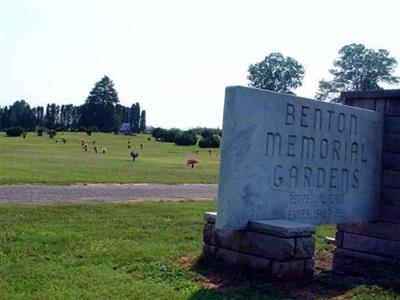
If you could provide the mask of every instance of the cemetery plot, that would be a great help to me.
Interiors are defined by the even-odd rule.
[[[200,148],[196,146],[178,146],[172,143],[158,142],[148,134],[140,134],[133,136],[114,135],[110,133],[93,133],[89,137],[85,133],[65,132],[59,132],[52,140],[47,136],[38,136],[31,131],[26,138],[17,137],[13,138],[0,135],[0,184],[12,184],[33,183],[56,184],[95,183],[164,183],[169,184],[192,183],[216,183],[218,178],[219,158],[219,149],[213,149],[211,156],[207,148]],[[199,162],[193,169],[186,165],[187,158],[195,154],[197,150],[196,158]],[[134,161],[131,155],[133,151],[140,155]],[[63,142],[62,138],[66,138],[66,143]],[[127,141],[131,141],[130,148]]]

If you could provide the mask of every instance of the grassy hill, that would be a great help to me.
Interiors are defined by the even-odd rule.
[[[21,137],[15,138],[0,135],[0,184],[42,183],[51,184],[98,183],[160,183],[171,184],[194,183],[217,183],[219,164],[219,149],[213,150],[210,156],[207,149],[201,149],[196,146],[177,146],[171,143],[159,143],[152,139],[148,141],[150,135],[124,136],[102,133],[93,133],[90,137],[83,133],[58,133],[53,141],[46,136],[38,137],[33,133],[29,133],[25,140]],[[186,165],[186,160],[196,150],[200,150],[197,156],[199,163],[192,169]],[[133,162],[129,155],[134,148],[141,153],[137,160]],[[81,148],[81,139],[85,139],[89,146],[88,153]],[[94,153],[92,143],[95,139],[99,151],[98,155]],[[100,152],[103,147],[107,149],[105,156]],[[61,140],[64,136],[68,141],[64,145]],[[127,146],[130,139],[132,146],[130,151]],[[140,151],[140,144],[144,144],[144,149]]]

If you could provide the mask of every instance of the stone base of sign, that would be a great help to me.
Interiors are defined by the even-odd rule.
[[[204,238],[203,255],[207,257],[212,257],[228,265],[249,268],[266,273],[273,278],[301,278],[313,276],[314,270],[314,259],[315,239],[313,235],[315,232],[315,226],[302,224],[283,220],[260,220],[250,221],[246,230],[219,230],[215,228],[216,213],[208,212],[204,214]]]

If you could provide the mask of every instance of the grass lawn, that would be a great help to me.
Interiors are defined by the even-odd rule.
[[[13,205],[0,205],[0,299],[274,299],[291,296],[310,295],[305,289],[313,290],[313,295],[323,297],[332,296],[357,297],[361,299],[390,299],[399,295],[386,286],[393,286],[393,279],[369,284],[354,284],[331,278],[326,276],[310,283],[289,283],[269,282],[244,276],[230,284],[222,279],[215,279],[219,271],[217,265],[202,269],[198,264],[193,263],[199,255],[202,243],[202,215],[204,211],[215,210],[215,202],[150,202],[146,203],[120,204],[42,205],[31,206]],[[319,226],[317,250],[323,253],[324,247],[320,238],[326,234],[333,235],[333,226]]]
[[[138,135],[134,137],[116,135],[101,133],[93,133],[90,138],[84,133],[58,133],[54,141],[45,136],[39,137],[34,133],[29,133],[26,139],[10,137],[0,134],[0,184],[44,183],[49,184],[98,183],[164,183],[169,184],[192,183],[217,183],[219,164],[219,149],[213,150],[210,156],[207,149],[201,149],[194,146],[177,146],[171,143],[160,143],[153,140],[147,141],[149,135]],[[192,169],[186,165],[186,160],[196,149],[200,151],[197,159],[201,162]],[[140,152],[139,158],[133,163],[130,157],[130,151],[127,146],[129,139],[132,144],[132,148]],[[107,155],[95,154],[92,149],[92,140],[97,142],[99,153],[103,147],[107,148]],[[80,144],[81,139],[85,139],[89,145],[89,152],[82,151]],[[62,136],[67,139],[66,145],[61,142]],[[144,144],[144,149],[140,151],[140,144]]]

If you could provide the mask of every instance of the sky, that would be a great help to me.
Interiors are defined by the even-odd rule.
[[[82,0],[22,1],[0,0],[0,106],[11,105],[15,100],[24,99],[33,106],[50,103],[79,105],[83,103],[96,82],[105,74],[112,79],[118,92],[121,104],[128,105],[138,101],[147,113],[147,124],[154,126],[188,128],[200,126],[221,127],[225,87],[233,85],[248,85],[248,65],[259,62],[272,52],[280,52],[286,56],[291,56],[304,65],[306,71],[303,86],[295,91],[297,95],[314,99],[319,79],[330,79],[328,71],[342,46],[352,43],[363,43],[367,48],[386,49],[400,62],[400,0],[302,0],[245,0],[204,0],[198,1],[184,0],[108,1]],[[399,66],[395,75],[400,75]]]

